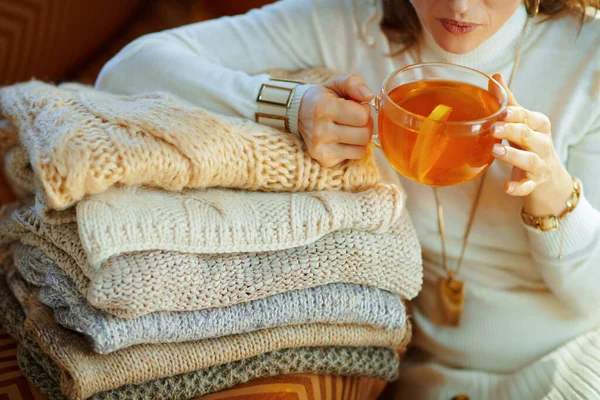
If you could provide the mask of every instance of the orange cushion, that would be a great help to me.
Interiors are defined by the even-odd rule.
[[[288,375],[271,378],[260,379],[223,391],[203,396],[201,400],[311,400],[315,399],[326,400],[374,400],[381,394],[386,385],[386,381],[364,377],[343,377],[304,374],[300,375]]]

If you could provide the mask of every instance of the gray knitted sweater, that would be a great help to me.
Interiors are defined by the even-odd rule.
[[[368,325],[389,330],[402,328],[406,321],[405,307],[399,296],[382,290],[347,284],[333,284],[278,294],[262,299],[227,307],[189,312],[160,312],[148,314],[134,320],[118,318],[92,307],[78,291],[74,282],[39,248],[13,243],[14,265],[27,282],[40,287],[40,300],[54,310],[55,317],[62,326],[86,334],[96,352],[107,353],[136,344],[181,342],[224,336],[279,326],[309,323],[350,324]]]
[[[263,354],[250,358],[180,375],[150,381],[135,385],[128,385],[112,390],[96,394],[90,398],[96,400],[151,400],[189,399],[225,389],[258,378],[293,373],[309,373],[354,376],[366,376],[388,380],[392,380],[397,377],[399,369],[399,356],[393,349],[378,347],[313,347],[309,348],[287,349]],[[8,288],[4,276],[0,275],[0,321],[9,334],[20,342],[18,354],[19,363],[28,379],[42,390],[49,400],[65,399],[58,385],[59,370],[49,357],[45,355],[24,329],[25,315],[21,306]]]

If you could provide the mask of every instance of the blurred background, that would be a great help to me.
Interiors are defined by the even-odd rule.
[[[92,85],[102,66],[125,45],[141,35],[228,15],[240,14],[272,2],[274,0],[0,0],[0,87],[34,78],[50,82],[73,81]],[[12,201],[14,197],[7,185],[0,165],[0,205]]]

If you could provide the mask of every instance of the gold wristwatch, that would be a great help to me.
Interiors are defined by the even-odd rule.
[[[560,221],[575,209],[579,201],[581,193],[581,183],[577,178],[573,178],[573,192],[567,201],[565,210],[559,216],[553,215],[536,217],[529,214],[522,210],[521,215],[524,222],[527,225],[545,232],[556,230],[559,226]]]
[[[295,88],[303,82],[297,81],[271,78],[268,83],[262,84],[257,98],[258,110],[255,114],[255,118],[256,122],[289,132],[290,132],[290,122],[287,116],[287,111],[291,103],[294,96]]]

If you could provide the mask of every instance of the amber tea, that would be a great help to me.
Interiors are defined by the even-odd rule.
[[[434,186],[448,186],[464,183],[483,173],[493,163],[492,146],[499,141],[488,131],[494,121],[487,118],[498,112],[502,105],[497,96],[482,88],[465,82],[442,80],[424,80],[403,84],[394,88],[387,94],[391,102],[382,102],[379,112],[378,131],[382,148],[390,164],[402,175],[419,183]],[[476,133],[452,128],[466,122],[484,121],[475,129]],[[418,124],[407,123],[411,114],[422,122]]]

